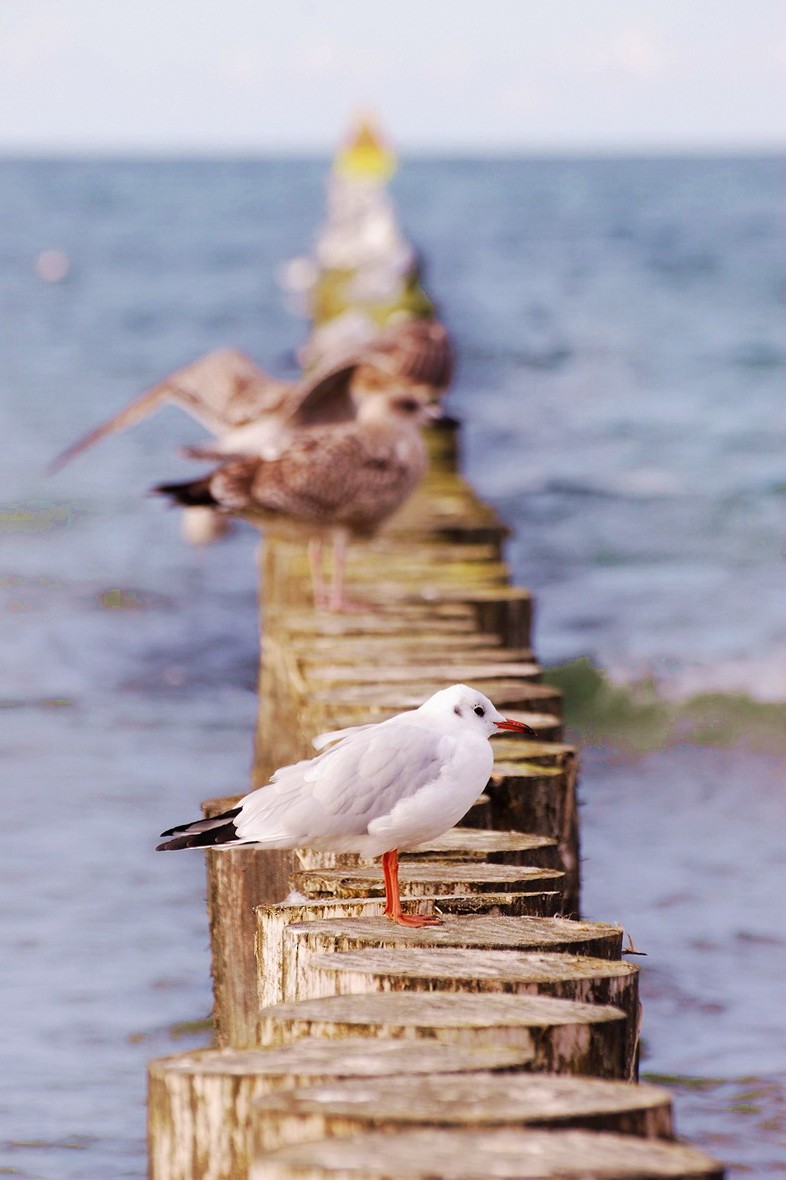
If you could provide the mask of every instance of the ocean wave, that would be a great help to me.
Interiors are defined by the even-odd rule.
[[[786,753],[786,687],[776,677],[776,656],[771,663],[737,661],[702,669],[688,667],[663,679],[649,676],[633,679],[621,669],[610,671],[598,667],[587,657],[547,668],[546,679],[563,691],[567,727],[585,740],[640,753],[680,745],[740,746],[767,752]],[[741,687],[743,670],[750,674],[747,688]],[[778,695],[763,697],[764,686]],[[784,666],[783,652],[777,661],[781,670]],[[735,666],[738,675],[734,679],[730,673]]]

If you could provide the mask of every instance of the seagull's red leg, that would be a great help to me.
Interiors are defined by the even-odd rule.
[[[311,576],[314,604],[316,608],[325,608],[328,604],[328,599],[324,583],[322,565],[322,540],[320,536],[311,537],[308,543],[308,557]]]
[[[382,855],[381,861],[384,879],[386,904],[384,912],[386,916],[391,917],[393,906],[392,897],[396,888],[392,881],[390,859],[397,856],[396,852],[387,852]]]
[[[407,914],[402,911],[401,904],[398,877],[398,854],[396,849],[383,853],[382,861],[386,898],[385,915],[395,922],[404,926],[417,928],[429,926],[437,926],[443,924],[438,917],[415,914]]]

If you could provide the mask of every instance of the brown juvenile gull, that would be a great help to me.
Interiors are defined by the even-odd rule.
[[[201,423],[214,436],[209,449],[225,454],[266,454],[272,442],[302,426],[353,420],[359,400],[369,391],[394,385],[441,395],[449,384],[453,369],[453,352],[449,334],[437,320],[409,320],[379,332],[360,347],[334,353],[295,382],[278,380],[265,372],[246,354],[232,347],[215,351],[181,368],[141,395],[105,422],[87,432],[54,459],[48,468],[51,474],[100,440],[129,428],[165,406],[174,404]],[[212,541],[226,529],[226,521],[206,506],[195,506],[184,513],[183,535],[195,544]],[[200,447],[185,452],[200,458]]]
[[[345,551],[349,537],[369,537],[407,499],[425,471],[427,455],[419,427],[440,413],[436,405],[411,390],[385,390],[370,391],[361,401],[353,422],[303,427],[279,441],[277,452],[270,443],[265,455],[233,455],[207,476],[190,482],[161,485],[155,489],[180,505],[209,507],[224,513],[240,515],[260,523],[285,520],[310,539],[308,549],[315,605],[337,611],[345,609],[344,588]],[[327,533],[333,538],[333,576],[330,596],[326,594],[322,574],[322,540]]]

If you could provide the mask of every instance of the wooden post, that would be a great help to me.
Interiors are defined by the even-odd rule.
[[[207,875],[207,898],[211,943],[211,963],[214,999],[214,1033],[217,1046],[241,1048],[254,1046],[257,1020],[256,965],[254,950],[255,906],[281,899],[289,892],[289,877],[293,862],[292,852],[239,850],[211,850],[206,853]],[[206,813],[210,815],[211,805],[206,805]]]
[[[557,839],[561,866],[565,872],[565,912],[578,916],[580,892],[580,863],[577,795],[577,763],[573,750],[566,750],[551,766],[525,761],[525,752],[519,762],[495,762],[493,774],[485,792],[489,800],[488,806],[480,813],[469,813],[465,821],[470,826],[481,826],[501,830],[511,829],[545,835]]]
[[[446,1044],[504,1045],[533,1051],[532,1068],[540,1071],[579,1074],[618,1079],[625,1077],[625,1015],[617,1008],[532,995],[400,992],[328,997],[272,1006],[261,1013],[260,1041],[263,1045],[278,1046],[306,1037],[321,1037],[339,1041],[346,1036],[389,1037],[393,1039],[435,1039]]]
[[[527,894],[560,891],[564,882],[564,873],[553,869],[481,863],[463,863],[427,860],[401,863],[399,874],[399,883],[402,896],[420,896],[457,894],[514,892]],[[294,873],[293,886],[308,897],[371,897],[384,895],[384,881],[382,869],[378,864],[366,867],[328,868]]]
[[[638,995],[638,967],[625,962],[566,953],[410,946],[397,948],[389,947],[300,955],[300,971],[289,971],[284,999],[291,1001],[334,995],[363,994],[376,991],[456,992],[524,994],[539,994],[588,1003],[614,1006],[626,1014],[625,1078],[636,1080],[640,1005]]]
[[[681,1144],[583,1130],[551,1131],[509,1129],[480,1132],[428,1128],[392,1135],[382,1132],[296,1145],[254,1159],[248,1180],[435,1180],[459,1180],[493,1176],[499,1180],[520,1180],[528,1175],[543,1180],[586,1180],[590,1177],[610,1177],[625,1180],[723,1180],[723,1167],[702,1153]]]
[[[479,1133],[509,1127],[579,1128],[659,1139],[673,1138],[671,1096],[664,1088],[647,1085],[635,1086],[593,1078],[539,1074],[499,1074],[476,1072],[426,1076],[417,1080],[416,1089],[410,1076],[340,1081],[272,1093],[257,1101],[253,1118],[253,1154],[259,1157],[289,1145],[381,1131],[396,1135],[422,1127],[469,1130]]]
[[[547,837],[509,831],[498,831],[457,827],[432,841],[400,852],[400,863],[440,860],[460,863],[471,862],[486,862],[490,864],[509,864],[556,869],[558,863],[557,842]],[[296,849],[295,854],[297,863],[303,871],[328,868],[349,868],[375,862],[357,854],[339,853],[310,849]]]
[[[338,938],[342,946],[347,937],[371,938],[374,946],[397,933],[423,935],[426,931],[411,931],[384,918],[384,899],[304,899],[257,909],[256,957],[258,978],[258,1002],[260,1009],[278,1003],[287,996],[300,969],[298,942],[302,936],[310,951],[310,937],[332,939]],[[566,927],[543,925],[557,920],[523,916],[528,908],[531,895],[478,893],[461,896],[408,898],[405,908],[414,913],[443,913],[445,924],[439,928],[443,938],[459,937],[459,945],[474,945],[478,939],[492,939],[483,945],[507,945],[505,938],[520,948],[520,937],[531,940],[556,938],[572,948],[591,946],[596,953],[619,957],[622,935],[619,928],[569,922]],[[483,918],[493,914],[496,923],[520,917],[527,930],[477,925],[479,915]],[[295,941],[287,940],[291,928]],[[456,915],[461,915],[462,921],[456,924]]]
[[[433,1078],[468,1071],[506,1071],[505,1076],[528,1065],[532,1055],[526,1050],[502,1047],[445,1046],[436,1042],[410,1042],[348,1038],[343,1041],[340,1055],[329,1041],[303,1040],[276,1050],[204,1050],[151,1061],[148,1073],[149,1180],[235,1180],[247,1174],[250,1156],[248,1138],[256,1099],[280,1090],[342,1080],[407,1077],[411,1086],[425,1077]]]

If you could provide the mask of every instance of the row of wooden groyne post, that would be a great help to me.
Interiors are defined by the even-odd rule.
[[[312,754],[311,738],[318,732],[391,716],[455,681],[468,682],[536,731],[539,739],[495,738],[495,771],[486,791],[457,830],[402,857],[401,890],[412,910],[444,914],[443,926],[410,930],[384,919],[382,869],[345,854],[300,852],[211,851],[207,857],[216,1047],[153,1061],[149,1069],[149,1159],[151,1180],[453,1180],[492,1177],[721,1177],[721,1166],[674,1138],[670,1095],[636,1080],[639,1030],[638,967],[622,958],[623,931],[614,925],[579,920],[580,870],[575,751],[562,741],[560,694],[543,683],[531,646],[531,597],[511,584],[501,551],[506,529],[459,475],[455,425],[432,430],[430,471],[422,487],[381,537],[355,554],[349,573],[353,593],[375,604],[368,613],[337,616],[314,612],[308,604],[308,575],[302,545],[284,536],[267,536],[262,555],[262,660],[254,785],[261,786],[275,767]],[[204,805],[213,814],[228,805],[226,797]]]

